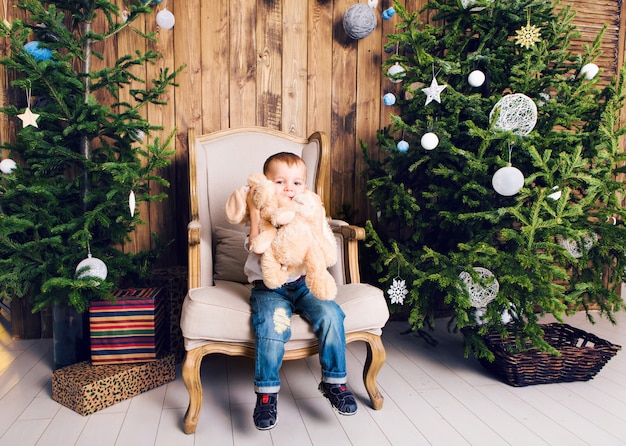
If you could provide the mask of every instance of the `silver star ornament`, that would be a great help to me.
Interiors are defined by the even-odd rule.
[[[427,105],[434,100],[439,103],[441,103],[440,93],[448,86],[446,85],[439,85],[435,77],[434,76],[429,87],[422,89],[422,92],[426,94],[426,100],[425,105]]]

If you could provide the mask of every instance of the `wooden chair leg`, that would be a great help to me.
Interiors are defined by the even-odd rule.
[[[372,408],[376,410],[382,409],[384,399],[377,387],[377,376],[386,359],[386,352],[382,343],[381,337],[370,333],[366,333],[366,339],[364,339],[367,347],[367,355],[363,372],[363,377],[364,383],[372,404]]]
[[[187,434],[195,433],[199,418],[199,414],[201,409],[203,396],[200,375],[200,368],[203,356],[203,348],[197,348],[186,352],[185,360],[182,367],[182,375],[183,381],[187,389],[189,396],[189,405],[184,418],[184,432]]]

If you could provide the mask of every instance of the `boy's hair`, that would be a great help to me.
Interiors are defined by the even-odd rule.
[[[263,168],[263,172],[265,175],[268,173],[270,165],[274,162],[281,162],[286,164],[291,167],[291,166],[299,164],[304,164],[303,159],[299,156],[293,153],[287,152],[279,152],[267,158],[264,164]]]

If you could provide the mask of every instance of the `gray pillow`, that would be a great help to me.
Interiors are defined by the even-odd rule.
[[[216,241],[215,245],[214,280],[224,280],[248,284],[248,279],[244,272],[244,265],[246,261],[248,253],[244,246],[246,235],[244,232],[221,227],[217,227],[215,231],[215,237]]]

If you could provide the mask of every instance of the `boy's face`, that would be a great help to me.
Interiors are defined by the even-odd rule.
[[[287,197],[291,199],[296,195],[306,191],[306,166],[302,163],[290,165],[280,161],[275,161],[270,164],[266,177],[270,180],[274,182],[276,195],[282,197]]]

